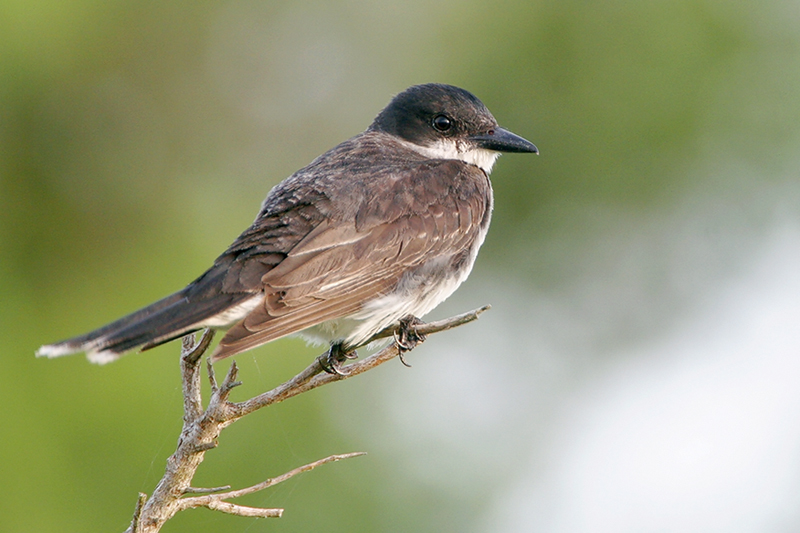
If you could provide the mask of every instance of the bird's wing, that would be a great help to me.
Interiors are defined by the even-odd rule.
[[[328,219],[318,224],[293,246],[284,258],[263,274],[261,281],[265,299],[242,320],[231,328],[215,351],[213,359],[217,360],[327,321],[345,317],[359,311],[365,302],[392,292],[405,272],[420,266],[430,259],[445,256],[457,261],[466,257],[491,208],[488,177],[476,167],[455,160],[437,160],[418,164],[377,177],[367,185],[355,215],[347,219]]]

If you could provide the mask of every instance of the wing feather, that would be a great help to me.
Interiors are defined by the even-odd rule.
[[[391,188],[366,199],[351,220],[323,221],[300,239],[283,260],[261,276],[265,299],[248,316],[230,329],[214,353],[215,360],[229,356],[321,323],[356,314],[366,302],[393,291],[405,273],[422,265],[428,260],[443,256],[456,256],[470,247],[490,206],[486,191],[489,182],[480,170],[456,161],[439,161],[437,165],[426,162],[423,169],[418,165],[405,173],[387,178],[383,188]]]

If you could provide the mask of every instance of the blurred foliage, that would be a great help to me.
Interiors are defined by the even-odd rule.
[[[0,502],[0,531],[109,531],[125,529],[138,491],[151,492],[179,433],[181,403],[175,343],[99,369],[78,356],[49,362],[32,358],[38,345],[87,331],[179,288],[199,274],[252,219],[269,188],[320,153],[365,128],[392,95],[417,82],[440,81],[468,88],[483,100],[503,125],[539,145],[541,157],[503,156],[494,174],[496,217],[477,269],[479,274],[555,292],[580,271],[582,249],[609,228],[602,213],[627,213],[636,221],[665,210],[697,192],[726,188],[713,168],[721,164],[757,168],[758,181],[782,180],[795,161],[800,119],[797,7],[783,2],[725,2],[709,0],[578,2],[266,2],[251,0],[188,3],[0,0],[0,328],[5,372],[0,394],[7,422],[0,436],[0,470],[7,490]],[[254,505],[287,507],[284,519],[258,523],[202,511],[187,512],[166,526],[165,532],[222,529],[230,531],[468,531],[484,499],[477,492],[465,497],[405,483],[387,453],[371,448],[369,456],[325,467],[251,500]],[[364,443],[337,428],[326,412],[369,400],[323,389],[270,409],[230,428],[199,470],[196,484],[245,486],[328,454],[361,450]],[[317,353],[297,340],[285,340],[240,357],[245,385],[238,396],[253,395],[291,376]]]

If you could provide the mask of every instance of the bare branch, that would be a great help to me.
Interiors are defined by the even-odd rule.
[[[278,484],[283,482],[299,474],[307,472],[321,465],[350,458],[366,455],[366,452],[353,452],[346,454],[332,455],[297,468],[274,478],[268,479],[263,482],[249,487],[233,491],[213,495],[213,498],[226,499],[236,498],[257,492]]]
[[[238,367],[234,361],[231,366],[220,388],[220,396],[221,400],[226,400],[230,393],[232,389],[242,384],[242,381],[236,381],[236,377],[238,376]]]
[[[318,358],[302,372],[290,380],[267,392],[243,402],[232,405],[237,413],[237,418],[272,404],[280,402],[307,391],[335,381],[341,381],[367,371],[399,355],[399,349],[396,343],[393,343],[378,352],[360,361],[355,362],[344,367],[346,372],[342,374],[327,374]],[[446,330],[477,320],[482,313],[491,308],[487,305],[481,308],[446,319],[416,326],[418,334],[427,335]],[[381,331],[366,342],[366,346],[375,341],[394,336],[397,327]]]
[[[199,367],[197,363],[209,346],[214,336],[214,330],[206,329],[198,342],[193,334],[186,335],[182,339],[181,363],[184,403],[184,424],[190,423],[198,418],[202,412],[202,404]]]
[[[284,509],[267,509],[251,507],[239,505],[224,501],[214,500],[207,505],[206,508],[244,517],[269,518],[281,518]]]
[[[204,330],[199,341],[196,341],[195,336],[192,334],[187,335],[182,338],[182,358],[186,359],[188,362],[193,363],[199,360],[208,348],[213,339],[215,332],[215,330],[209,328]]]
[[[261,491],[285,481],[299,474],[307,472],[321,465],[367,454],[364,452],[354,452],[346,454],[332,455],[297,468],[274,478],[271,478],[252,486],[232,491],[216,494],[184,498],[180,500],[180,510],[201,507],[213,508],[214,502],[235,498]]]
[[[140,492],[138,496],[137,502],[129,529],[132,533],[138,533],[140,530],[139,526],[140,522],[141,515],[143,507],[147,500],[147,494]]]
[[[484,305],[486,306],[442,320],[420,324],[415,328],[417,333],[421,335],[426,335],[448,330],[476,320],[485,312],[491,309],[491,305]],[[375,335],[364,344],[367,344],[383,338],[393,337],[397,330],[396,326],[385,329]]]
[[[205,489],[192,487],[191,481],[206,452],[216,447],[220,433],[226,427],[249,413],[329,383],[346,379],[367,371],[397,356],[401,350],[398,345],[398,331],[409,331],[397,326],[378,333],[365,344],[392,337],[396,340],[376,353],[344,367],[346,371],[341,374],[326,374],[319,358],[293,378],[272,390],[240,403],[232,403],[228,399],[232,390],[242,383],[237,381],[238,367],[233,363],[221,384],[217,383],[213,367],[209,361],[207,368],[211,391],[208,407],[203,411],[200,382],[200,359],[210,345],[213,334],[207,329],[197,341],[194,335],[189,335],[183,339],[181,359],[184,401],[184,422],[176,451],[168,460],[164,475],[149,500],[145,494],[140,494],[131,524],[127,531],[131,533],[154,533],[159,531],[165,522],[181,510],[202,507],[240,516],[259,517],[280,517],[283,510],[248,507],[223,501],[263,490],[320,465],[362,455],[363,452],[330,456],[300,467],[247,488],[229,491],[229,486]],[[440,321],[410,325],[413,335],[420,343],[427,335],[462,325],[477,319],[489,306]],[[404,344],[406,352],[414,345]]]
[[[184,494],[206,494],[217,493],[231,488],[229,484],[224,486],[209,488],[188,487],[184,490]]]
[[[214,369],[212,363],[209,358],[206,363],[207,373],[212,393],[216,393],[218,389],[218,386]]]

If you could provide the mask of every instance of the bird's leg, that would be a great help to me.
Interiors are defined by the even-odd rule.
[[[425,323],[413,315],[409,315],[400,320],[399,326],[393,334],[395,342],[398,347],[398,355],[401,363],[407,367],[412,366],[404,360],[404,353],[412,350],[420,343],[426,340],[427,336],[417,331],[417,326]]]
[[[346,350],[343,346],[343,342],[339,341],[337,342],[333,342],[327,352],[318,358],[318,359],[324,371],[330,374],[345,376],[347,372],[343,372],[342,363],[349,359],[353,359],[357,358],[357,354],[355,350]]]

